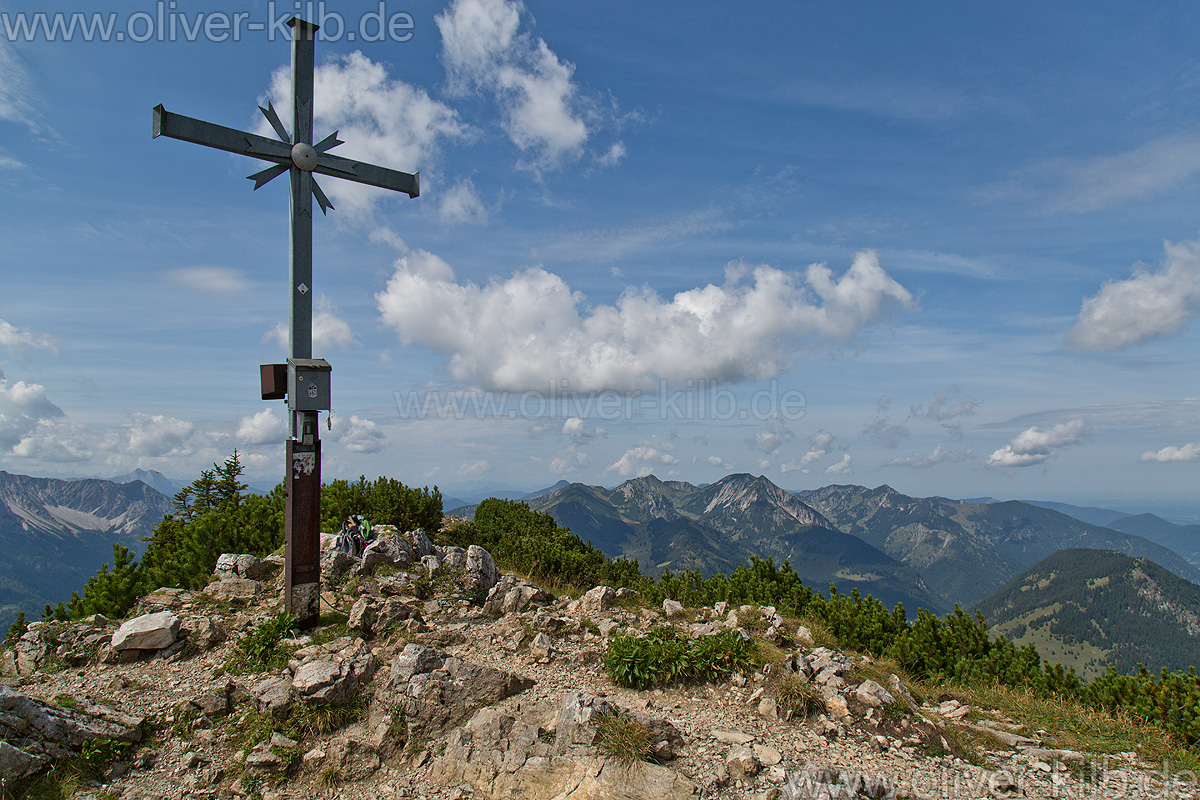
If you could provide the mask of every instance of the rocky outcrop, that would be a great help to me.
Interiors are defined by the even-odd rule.
[[[239,578],[251,580],[262,580],[268,575],[269,571],[267,564],[261,559],[255,556],[247,554],[241,554],[223,553],[218,557],[214,572],[219,579]]]
[[[431,772],[434,779],[446,786],[468,785],[477,796],[496,799],[517,797],[535,800],[634,800],[638,798],[677,800],[693,797],[698,788],[691,780],[668,768],[647,762],[625,763],[603,756],[596,746],[600,736],[595,721],[604,714],[619,713],[617,709],[593,696],[570,692],[562,696],[558,710],[545,728],[529,720],[545,714],[545,709],[532,708],[519,719],[489,707],[477,712],[465,725],[449,733],[445,753],[434,761]],[[663,720],[657,720],[664,731],[670,724]]]
[[[427,630],[422,619],[421,611],[398,597],[379,598],[368,596],[359,597],[351,609],[347,625],[349,629],[363,632],[366,636],[378,636],[390,630],[403,630],[409,633],[417,633]]]
[[[389,706],[398,702],[404,707],[410,726],[425,735],[441,732],[465,720],[481,707],[514,695],[533,686],[532,681],[504,671],[480,665],[448,655],[443,651],[417,644],[408,644],[392,662],[388,682],[377,697]]]
[[[143,720],[123,714],[111,708],[76,702],[77,708],[59,708],[30,697],[4,685],[0,685],[0,786],[9,786],[46,768],[55,760],[73,755],[86,743],[105,742],[139,742],[142,737],[141,727]]]
[[[499,616],[518,613],[531,608],[539,608],[554,604],[555,596],[523,579],[510,575],[503,575],[489,592],[483,605],[483,611],[492,616]]]
[[[347,703],[361,687],[371,680],[378,666],[378,662],[368,646],[360,639],[349,637],[341,637],[325,644],[311,645],[297,651],[287,666],[292,675],[290,686],[293,696],[301,702],[319,705],[339,705]]]

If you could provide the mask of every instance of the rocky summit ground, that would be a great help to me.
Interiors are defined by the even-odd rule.
[[[4,657],[0,701],[0,795],[54,782],[59,795],[96,800],[339,798],[350,800],[513,798],[577,800],[609,798],[1108,797],[1196,797],[1194,776],[1169,774],[1129,753],[1103,756],[1044,748],[1037,734],[992,710],[968,707],[951,697],[916,697],[897,678],[866,659],[815,644],[808,630],[767,607],[645,608],[627,593],[599,586],[578,598],[560,597],[497,569],[486,550],[434,546],[422,532],[386,532],[359,558],[323,549],[323,624],[277,646],[285,655],[273,668],[257,668],[255,657],[271,654],[271,626],[282,614],[280,559],[224,554],[212,582],[200,593],[164,588],[143,599],[127,620],[36,623]],[[674,625],[682,636],[704,637],[732,630],[757,641],[758,665],[719,683],[686,683],[641,692],[613,684],[603,666],[608,639],[645,632],[657,625]],[[807,716],[790,703],[798,685],[811,686],[822,707]],[[62,765],[83,762],[89,769],[70,772]]]

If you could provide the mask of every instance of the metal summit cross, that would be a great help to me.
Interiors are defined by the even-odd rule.
[[[263,399],[287,399],[289,414],[289,437],[286,444],[286,535],[285,568],[286,609],[308,625],[315,622],[319,612],[320,568],[320,443],[317,430],[318,412],[330,410],[330,366],[325,360],[312,358],[312,200],[315,196],[324,214],[333,207],[314,179],[313,172],[406,193],[413,198],[419,196],[419,176],[329,155],[328,151],[342,143],[335,132],[313,145],[314,47],[318,26],[295,17],[287,22],[292,29],[291,67],[293,104],[291,137],[270,103],[261,110],[280,140],[276,140],[167,112],[161,104],[153,109],[153,137],[166,136],[272,162],[274,166],[249,176],[256,189],[287,171],[290,175],[290,229],[289,356],[287,365],[265,365],[262,369]]]

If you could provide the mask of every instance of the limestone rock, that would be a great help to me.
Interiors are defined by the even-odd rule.
[[[533,682],[504,671],[480,665],[451,656],[442,651],[417,644],[408,644],[394,659],[387,684],[377,696],[387,704],[400,701],[404,706],[410,727],[429,735],[443,731],[468,719],[479,707],[496,702],[531,687]]]
[[[192,643],[202,652],[209,650],[225,641],[228,637],[224,628],[217,622],[211,618],[201,617],[193,623],[194,629],[188,633],[188,640]]]
[[[321,645],[312,645],[297,651],[288,665],[292,673],[291,689],[300,701],[315,704],[339,705],[348,702],[359,688],[371,679],[377,669],[378,663],[371,651],[361,640],[348,637],[343,637]]]
[[[412,565],[417,559],[416,550],[412,544],[402,536],[397,534],[385,534],[377,537],[368,544],[363,553],[360,570],[364,574],[373,576],[380,566],[384,566],[396,569],[403,569]]]
[[[538,735],[544,731],[531,722],[536,714],[522,714],[520,720],[492,708],[481,709],[465,725],[449,733],[445,752],[431,763],[431,777],[446,788],[470,787],[473,797],[497,800],[512,798],[534,800],[633,800],[644,797],[659,800],[687,800],[699,790],[690,780],[663,766],[641,762],[633,768],[600,757],[591,741],[594,734],[589,723],[581,721],[607,705],[583,695],[563,696],[553,744]]]
[[[578,610],[588,613],[597,613],[605,611],[612,607],[615,601],[615,591],[609,586],[597,586],[585,593],[578,601]]]
[[[664,614],[668,619],[672,619],[683,616],[684,612],[684,608],[682,604],[677,601],[669,599],[664,599],[662,607]]]
[[[531,607],[542,607],[552,604],[555,599],[553,595],[526,581],[511,575],[503,575],[489,592],[483,607],[485,613],[495,616],[519,612]]]
[[[531,656],[538,659],[549,658],[553,650],[553,644],[551,638],[543,632],[538,632],[534,636],[529,645],[529,652]]]
[[[268,572],[267,565],[258,557],[248,554],[242,554],[222,553],[217,560],[214,572],[220,579],[239,578],[253,580],[261,580],[265,578]]]
[[[141,738],[141,719],[122,714],[111,708],[83,703],[79,709],[56,708],[0,683],[0,784],[11,785],[42,770],[56,760],[70,756],[88,742],[103,741],[138,742]]]
[[[263,589],[263,585],[260,581],[232,576],[208,584],[201,593],[218,601],[229,601],[233,602],[250,600],[257,596]]]
[[[733,746],[726,756],[725,765],[731,779],[738,780],[756,775],[761,766],[759,761],[751,747],[743,744]]]
[[[111,637],[111,645],[114,650],[156,650],[168,647],[176,641],[182,619],[171,611],[162,611],[136,617],[122,624]]]
[[[754,754],[762,766],[770,767],[779,764],[782,760],[782,754],[775,748],[767,745],[755,744],[753,747]]]
[[[500,573],[490,553],[485,549],[476,545],[470,545],[467,550],[467,557],[465,567],[465,574],[462,579],[463,590],[469,594],[485,597],[500,580]]]
[[[362,737],[351,735],[342,735],[331,740],[326,751],[326,759],[330,767],[335,769],[340,780],[349,781],[359,781],[371,777],[380,768],[381,760],[375,747]]]
[[[858,700],[867,706],[877,708],[895,703],[896,699],[875,681],[869,679],[862,682],[855,691],[855,695]]]
[[[915,709],[919,706],[916,700],[909,690],[903,685],[897,675],[891,674],[888,681],[888,687],[892,695],[899,698],[904,702],[912,709]]]
[[[359,630],[370,636],[380,635],[396,624],[410,620],[415,620],[418,630],[424,629],[421,612],[413,606],[404,602],[398,597],[388,597],[382,600],[367,595],[358,599],[351,609],[347,625],[352,630]]]
[[[339,550],[323,550],[320,555],[322,583],[334,585],[339,584],[347,572],[361,563],[360,559]]]

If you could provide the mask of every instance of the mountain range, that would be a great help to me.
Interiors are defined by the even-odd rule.
[[[1160,669],[1183,670],[1200,663],[1200,586],[1182,579],[1149,560],[1106,550],[1064,549],[1049,556],[1010,581],[979,604],[994,634],[1000,634],[1020,645],[1033,644],[1046,661],[1070,667],[1089,679],[1112,667],[1125,674],[1135,673],[1139,662],[1156,674]]]
[[[832,582],[843,592],[855,588],[890,605],[901,601],[911,613],[921,606],[941,614],[958,603],[970,609],[1028,568],[1058,550],[1080,548],[1111,550],[1152,561],[1187,581],[1200,581],[1200,569],[1186,557],[1200,554],[1172,549],[1190,541],[1192,530],[1156,518],[1128,517],[1128,532],[1088,523],[1043,505],[1015,501],[965,502],[939,497],[913,498],[885,486],[835,485],[791,494],[762,476],[735,473],[705,487],[648,476],[629,480],[612,489],[575,483],[526,496],[530,507],[547,513],[611,557],[633,558],[649,574],[694,568],[705,575],[727,571],[754,555],[788,561],[808,584],[822,590]]]
[[[728,571],[755,555],[781,563],[787,560],[807,584],[823,590],[832,582],[845,593],[856,587],[864,594],[872,594],[890,607],[900,601],[913,612],[920,606],[941,613],[951,606],[930,590],[915,571],[860,538],[838,530],[817,510],[760,475],[733,474],[703,488],[679,481],[664,482],[651,475],[627,481],[612,489],[575,483],[528,500],[530,507],[550,514],[558,521],[611,557],[623,556],[636,560],[645,572],[654,576],[669,567],[674,573],[693,568],[705,575]]]
[[[173,505],[170,499],[139,480],[125,483],[94,479],[72,481],[14,475],[0,470],[0,545],[6,557],[0,561],[0,629],[5,632],[19,611],[36,614],[46,605],[69,599],[72,590],[80,591],[103,563],[112,563],[112,544],[121,544],[140,554],[145,545],[140,539],[149,535]]]
[[[1188,581],[1200,581],[1200,569],[1176,552],[1143,536],[1090,524],[1055,510],[1019,501],[969,503],[937,497],[912,498],[884,485],[874,488],[837,485],[796,493],[840,530],[859,537],[916,570],[933,590],[950,601],[970,607],[1030,566],[1056,551],[1072,548],[1104,549],[1147,558]]]

